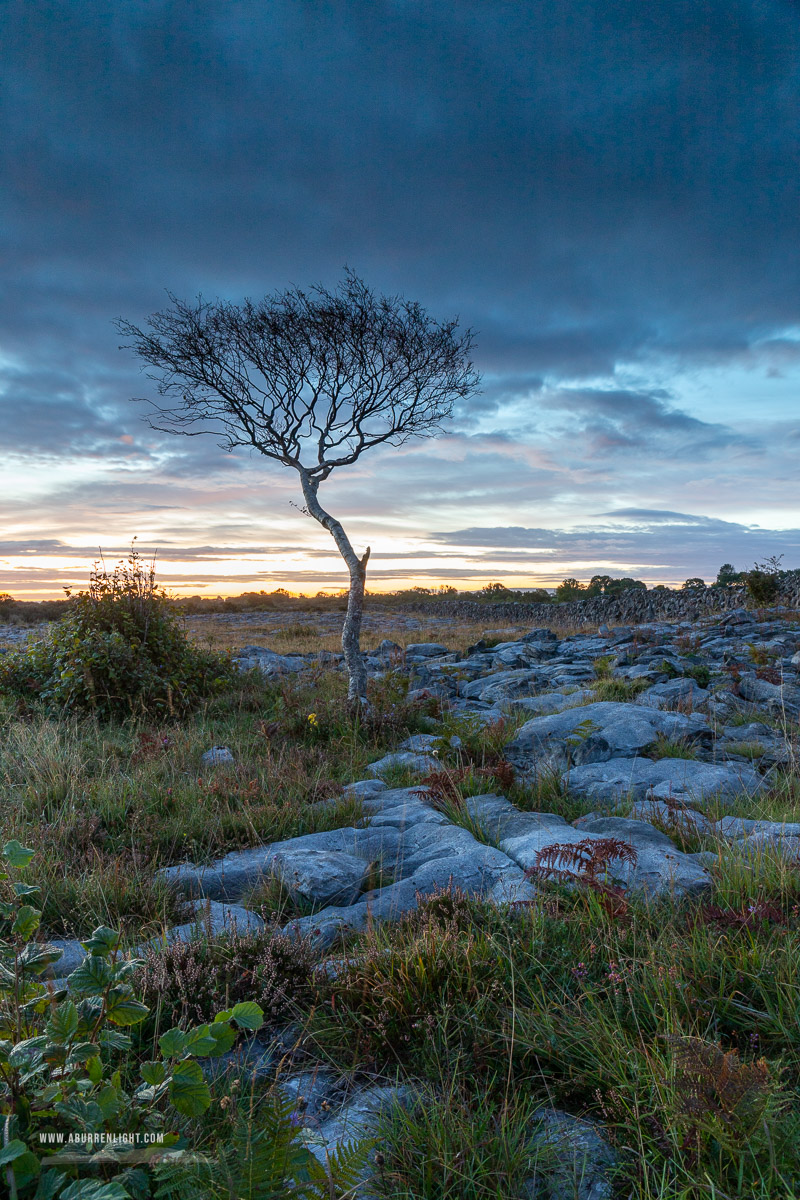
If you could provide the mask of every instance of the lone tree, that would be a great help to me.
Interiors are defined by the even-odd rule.
[[[307,513],[328,530],[349,570],[350,587],[341,643],[349,676],[348,699],[359,702],[366,693],[366,674],[359,645],[369,546],[359,558],[339,521],[319,504],[318,489],[335,468],[348,466],[373,447],[404,444],[409,438],[434,436],[458,399],[474,393],[480,381],[471,361],[472,330],[459,331],[457,319],[438,323],[417,303],[397,297],[377,296],[349,268],[333,292],[318,285],[307,290],[294,288],[239,305],[224,301],[187,303],[170,294],[171,307],[150,316],[143,330],[123,319],[116,323],[118,331],[130,340],[121,348],[132,349],[150,367],[159,392],[168,402],[149,401],[155,412],[146,419],[153,429],[191,436],[209,433],[222,435],[221,447],[229,452],[243,445],[298,471]]]

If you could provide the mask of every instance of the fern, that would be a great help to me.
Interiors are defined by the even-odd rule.
[[[354,1194],[357,1187],[363,1180],[363,1175],[374,1143],[371,1138],[357,1142],[349,1142],[339,1145],[332,1154],[327,1153],[327,1171],[307,1188],[298,1192],[298,1196],[305,1200],[342,1200],[348,1200]]]
[[[413,794],[431,803],[434,808],[441,809],[446,806],[453,805],[460,809],[463,799],[459,786],[471,773],[469,767],[459,767],[432,771],[422,778],[420,788],[414,790]]]
[[[607,881],[610,863],[615,860],[635,866],[638,858],[635,848],[630,844],[616,838],[586,838],[576,843],[554,843],[543,848],[537,852],[534,865],[525,871],[529,878],[553,879],[560,882],[578,884],[598,894],[602,905],[611,917],[621,917],[627,915],[628,905],[623,890]]]
[[[464,798],[462,785],[466,782],[481,779],[491,779],[503,790],[509,790],[514,783],[515,773],[513,765],[501,757],[493,764],[482,767],[471,765],[447,768],[432,771],[421,780],[422,787],[414,790],[413,794],[428,802],[434,807],[449,814],[450,809],[461,810]]]
[[[698,1037],[668,1035],[665,1040],[673,1049],[675,1070],[674,1087],[677,1104],[676,1124],[683,1132],[682,1150],[688,1161],[698,1162],[704,1144],[711,1140],[719,1144],[734,1132],[739,1139],[757,1136],[766,1125],[767,1111],[776,1083],[766,1059],[742,1062],[736,1050],[725,1051],[717,1044],[709,1043]]]
[[[359,1183],[372,1147],[372,1140],[343,1144],[326,1156],[328,1165],[323,1165],[311,1150],[297,1118],[294,1102],[275,1091],[262,1101],[255,1113],[251,1112],[235,1126],[230,1142],[216,1146],[215,1158],[171,1156],[154,1165],[155,1200],[315,1200],[345,1200]]]

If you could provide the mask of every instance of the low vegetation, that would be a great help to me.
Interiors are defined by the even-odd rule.
[[[128,559],[109,572],[102,563],[94,565],[88,590],[73,597],[69,612],[53,626],[46,637],[29,648],[5,656],[0,664],[0,689],[24,700],[41,702],[52,712],[93,712],[102,717],[164,712],[173,716],[196,706],[199,701],[221,691],[232,668],[223,656],[196,647],[187,640],[179,618],[166,595],[155,583],[154,564],[146,567],[134,547]]]
[[[794,1200],[800,1195],[800,871],[766,846],[756,854],[717,853],[709,895],[691,903],[622,898],[604,877],[619,846],[572,847],[572,857],[539,863],[539,899],[502,910],[445,889],[396,925],[372,928],[353,938],[332,970],[321,968],[319,954],[279,932],[294,911],[284,890],[267,883],[259,896],[265,931],[151,948],[143,944],[188,916],[182,904],[155,879],[157,867],[360,821],[360,806],[341,789],[410,733],[436,729],[439,770],[425,782],[451,817],[468,824],[462,800],[481,791],[501,791],[524,810],[552,812],[573,821],[594,807],[544,772],[533,785],[518,778],[501,753],[523,716],[495,726],[449,716],[441,725],[435,700],[409,701],[406,676],[392,669],[371,686],[368,715],[347,713],[345,679],[334,671],[275,681],[218,669],[168,693],[147,683],[132,704],[115,704],[110,687],[103,702],[56,704],[45,688],[21,687],[21,654],[0,681],[0,756],[5,854],[0,944],[0,1165],[7,1193],[21,1200],[136,1200],[147,1197],[347,1197],[368,1155],[375,1168],[375,1190],[387,1200],[477,1200],[546,1195],[547,1153],[531,1150],[538,1110],[551,1105],[600,1121],[618,1157],[616,1196],[646,1200]],[[206,1078],[198,1063],[256,1030],[264,1038],[289,1029],[294,1049],[356,1081],[412,1082],[425,1102],[392,1118],[375,1145],[350,1147],[326,1174],[298,1136],[298,1114],[278,1088],[283,1067],[266,1079]],[[164,1147],[192,1149],[191,1159],[121,1162],[110,1156],[66,1162],[36,1140],[41,1128],[154,1131]],[[52,957],[43,944],[62,935],[88,939],[91,960],[70,997],[41,981]],[[800,781],[788,765],[769,792],[718,812],[793,821],[800,819]],[[666,829],[683,850],[720,851],[715,838],[667,821]],[[200,756],[213,744],[231,747],[233,764],[204,767]],[[598,663],[594,698],[628,699],[601,691],[617,681]],[[143,948],[135,970],[122,965],[116,950],[133,944]],[[664,746],[659,753],[691,753],[685,745]]]

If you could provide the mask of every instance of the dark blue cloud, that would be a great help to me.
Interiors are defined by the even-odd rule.
[[[723,520],[666,511],[631,509],[604,514],[595,522],[571,529],[508,527],[477,527],[431,534],[431,539],[450,549],[459,547],[472,552],[472,557],[485,554],[499,564],[507,558],[520,569],[526,554],[529,571],[537,566],[546,570],[549,561],[585,560],[595,565],[604,561],[624,564],[650,579],[672,580],[695,574],[710,580],[723,562],[732,561],[742,570],[771,555],[786,555],[787,564],[800,561],[800,528],[775,530]],[[583,579],[597,572],[594,566],[573,572]],[[621,565],[613,573],[624,573]]]
[[[568,4],[470,0],[357,0],[334,6],[303,0],[73,2],[9,0],[0,50],[0,219],[4,272],[0,303],[0,455],[120,463],[120,476],[107,484],[76,477],[75,500],[100,513],[109,501],[146,510],[147,471],[157,480],[151,502],[168,509],[168,493],[208,479],[209,527],[225,525],[227,499],[212,502],[209,492],[249,473],[210,442],[171,443],[145,431],[127,397],[146,394],[149,384],[117,346],[113,317],[142,318],[166,303],[165,291],[238,297],[318,280],[330,286],[348,263],[378,288],[420,299],[440,318],[456,313],[477,330],[477,366],[486,373],[484,391],[459,413],[460,429],[475,442],[464,470],[413,473],[414,499],[434,509],[464,493],[464,523],[494,523],[499,503],[514,510],[565,497],[585,508],[731,504],[724,464],[747,459],[736,477],[738,495],[779,506],[776,480],[792,478],[785,452],[798,432],[754,408],[749,423],[734,422],[722,390],[695,412],[673,380],[710,365],[790,375],[800,366],[799,25],[796,5],[782,0],[573,0]],[[378,513],[400,513],[407,492],[385,490],[374,499]],[[338,494],[371,498],[369,478],[353,474]],[[535,442],[541,453],[527,461],[502,456],[502,439],[511,448]],[[683,497],[684,487],[714,462],[706,494]],[[646,466],[663,487],[652,495],[641,481]],[[479,464],[488,424],[493,440]],[[38,520],[60,519],[45,506]]]

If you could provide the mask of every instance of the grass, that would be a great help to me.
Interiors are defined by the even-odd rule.
[[[629,702],[633,700],[643,691],[651,686],[651,681],[643,679],[630,680],[623,678],[615,678],[613,674],[614,657],[609,655],[596,658],[592,664],[595,671],[596,679],[587,685],[593,693],[592,702],[613,701]]]
[[[758,759],[764,756],[767,752],[767,747],[762,743],[755,741],[743,741],[735,743],[733,748],[736,754],[752,759]]]
[[[665,758],[692,759],[697,759],[697,749],[692,743],[684,739],[671,739],[660,733],[649,756],[657,760]]]
[[[193,639],[217,649],[233,649],[248,645],[263,645],[283,654],[326,651],[341,652],[340,614],[330,614],[320,633],[318,616],[306,623],[289,620],[282,622],[279,614],[271,613],[244,620],[230,615],[188,616],[185,629]],[[367,608],[361,646],[367,652],[374,650],[382,640],[388,639],[403,647],[410,643],[443,642],[451,649],[463,652],[482,639],[489,646],[521,637],[530,631],[530,622],[512,621],[503,627],[508,633],[486,637],[487,623],[457,621],[452,618],[414,614],[415,626],[409,630],[406,620],[393,614]],[[596,633],[596,626],[579,626],[560,620],[555,609],[549,627],[560,637],[586,632]]]
[[[640,679],[631,680],[601,677],[587,686],[593,691],[593,702],[608,701],[615,701],[630,702],[651,685],[651,681]]]
[[[375,716],[370,727],[355,726],[345,717],[345,682],[339,675],[321,674],[302,685],[270,684],[253,675],[181,723],[102,725],[96,722],[15,715],[8,704],[0,714],[0,782],[4,794],[3,832],[38,850],[35,882],[43,888],[43,921],[51,935],[86,935],[99,923],[118,925],[149,934],[179,915],[174,901],[153,876],[158,867],[181,861],[208,861],[232,850],[350,824],[360,819],[359,803],[350,799],[331,804],[319,802],[335,796],[343,784],[364,775],[366,765],[414,728],[424,710],[404,709],[403,683],[388,676],[375,691]],[[233,766],[204,767],[200,757],[212,745],[228,745],[235,759]],[[318,717],[313,727],[307,720],[310,711]]]
[[[691,903],[633,901],[614,918],[590,892],[545,883],[535,904],[502,910],[445,892],[393,926],[375,927],[349,941],[346,960],[334,974],[316,970],[310,950],[282,943],[275,926],[307,910],[270,878],[245,899],[269,921],[262,935],[204,940],[191,949],[149,956],[145,986],[154,1011],[132,1052],[149,1059],[159,1030],[212,1012],[233,998],[261,997],[275,1023],[290,1022],[312,1057],[360,1083],[401,1081],[422,1089],[425,1102],[388,1120],[379,1144],[377,1191],[386,1200],[491,1200],[537,1193],[558,1165],[533,1148],[538,1110],[551,1106],[602,1122],[618,1160],[617,1195],[621,1200],[795,1200],[800,1194],[800,871],[767,847],[748,855],[705,837],[668,830],[680,848],[719,850],[708,895]],[[231,850],[361,821],[361,809],[341,788],[410,733],[432,727],[433,707],[408,705],[403,678],[391,672],[373,688],[370,719],[355,723],[347,712],[341,675],[322,671],[303,681],[266,682],[255,674],[236,681],[226,693],[179,722],[109,724],[47,717],[0,702],[0,781],[4,834],[38,850],[29,874],[43,888],[44,934],[86,936],[96,924],[121,925],[130,941],[185,918],[182,906],[157,880],[157,867],[187,859],[204,862]],[[439,726],[438,760],[454,782],[448,812],[469,828],[459,800],[482,792],[501,791],[522,810],[555,813],[572,822],[597,804],[572,795],[558,773],[541,772],[534,783],[508,776],[502,750],[526,716],[516,714],[484,730],[479,721],[450,716]],[[705,805],[708,815],[800,821],[800,775],[786,768],[761,795]],[[394,630],[394,641],[442,640],[466,648],[483,630],[422,625],[417,631]],[[298,621],[264,640],[275,649],[331,648]],[[219,1137],[225,1122],[217,1105],[192,1133],[195,1145]],[[212,745],[229,746],[233,765],[205,768],[200,757]],[[596,698],[630,698],[598,691],[622,683],[600,667]],[[386,781],[397,786],[419,785],[419,777],[396,771]],[[686,745],[662,742],[658,753],[688,757]],[[389,882],[376,863],[368,887]],[[260,640],[250,624],[235,643]]]
[[[322,992],[310,1029],[323,1051],[348,1070],[360,1065],[440,1081],[440,1100],[414,1120],[403,1119],[404,1137],[388,1168],[408,1189],[391,1195],[480,1196],[515,1194],[491,1190],[493,1173],[504,1179],[525,1168],[518,1158],[534,1105],[556,1105],[603,1119],[622,1162],[627,1196],[791,1195],[800,1171],[797,1149],[800,1123],[796,1102],[800,1071],[800,992],[796,985],[795,961],[800,945],[798,877],[779,869],[758,885],[722,865],[710,901],[725,909],[768,898],[779,915],[749,929],[732,928],[679,906],[638,906],[625,922],[613,921],[591,895],[571,896],[554,888],[541,905],[505,915],[470,901],[442,897],[396,927],[362,938],[362,954]],[[412,1190],[423,1179],[437,1179],[436,1190]],[[694,1102],[692,1088],[703,1082],[702,1095]],[[475,1151],[468,1131],[479,1130]],[[718,1063],[718,1046],[730,1057]]]

